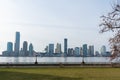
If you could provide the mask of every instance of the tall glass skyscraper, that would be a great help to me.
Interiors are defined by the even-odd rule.
[[[8,42],[7,45],[7,51],[9,52],[13,52],[13,43],[12,42]]]
[[[54,44],[49,44],[49,53],[51,57],[54,52]]]
[[[88,51],[88,56],[93,57],[94,55],[94,46],[92,45],[90,45]]]
[[[87,44],[84,44],[83,47],[83,56],[86,57],[87,57],[88,53]]]
[[[14,50],[15,52],[15,56],[19,56],[20,44],[20,32],[16,32],[16,33],[15,46]]]
[[[25,56],[28,56],[27,51],[28,45],[27,41],[24,41],[23,44],[23,51]]]
[[[106,56],[106,46],[104,44],[101,48],[101,54],[102,56]]]
[[[29,56],[33,56],[33,50],[34,52],[33,48],[34,50],[32,43],[30,43],[29,48]]]
[[[67,56],[67,48],[68,50],[67,46],[68,46],[67,42],[67,38],[65,38],[64,41],[64,56]]]
[[[80,48],[79,47],[75,47],[74,51],[75,55],[76,56],[80,56]]]

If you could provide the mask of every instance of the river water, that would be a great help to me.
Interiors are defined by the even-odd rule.
[[[57,63],[69,63],[67,64],[71,63],[78,64],[82,62],[83,60],[83,58],[81,57],[36,57],[38,58],[34,57],[0,57],[0,64],[7,64],[5,63],[17,64],[15,63],[20,64],[20,63],[27,64],[34,63],[36,60],[37,58],[37,62],[43,64],[54,63],[52,64]],[[84,62],[89,63],[105,64],[108,64],[112,62],[116,62],[120,61],[119,59],[114,59],[116,60],[111,61],[109,57],[85,57],[84,60]]]

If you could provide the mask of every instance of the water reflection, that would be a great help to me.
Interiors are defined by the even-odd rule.
[[[14,62],[12,63],[19,63],[19,58],[18,57],[14,57]],[[24,59],[24,58],[23,57],[23,59]]]
[[[37,57],[38,64],[39,63],[45,64],[50,63],[81,63],[82,61],[82,57]],[[17,64],[22,63],[26,63],[24,64],[30,63],[34,63],[36,59],[36,57],[0,57],[0,63],[19,63]],[[85,57],[84,60],[86,63],[110,63],[111,62],[109,57]],[[114,61],[116,61],[115,59]]]

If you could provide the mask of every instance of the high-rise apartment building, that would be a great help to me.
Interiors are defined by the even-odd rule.
[[[90,47],[89,45],[88,55],[91,57],[95,56],[94,55],[94,46],[92,44]]]
[[[34,52],[33,48],[34,50],[32,43],[30,43],[29,48],[29,56],[33,56],[33,50]]]
[[[106,47],[103,45],[101,48],[101,54],[102,56],[106,56]]]
[[[51,56],[54,52],[54,44],[49,44],[49,53]]]
[[[67,38],[65,38],[64,41],[64,56],[67,56],[67,52],[68,48]]]
[[[8,42],[7,45],[7,52],[13,52],[13,43],[12,42]]]
[[[16,32],[16,33],[15,46],[14,50],[15,52],[15,56],[19,56],[20,44],[20,32]]]
[[[74,52],[75,57],[76,56],[80,56],[80,48],[79,47],[75,47]]]
[[[74,49],[72,48],[68,48],[68,52],[67,56],[74,56]]]
[[[57,43],[55,51],[55,53],[61,53],[61,44],[59,43]]]
[[[86,57],[88,56],[88,53],[87,44],[84,44],[83,47],[83,56]]]
[[[24,56],[28,56],[28,51],[27,53],[28,45],[27,41],[24,41],[23,44],[23,50]]]

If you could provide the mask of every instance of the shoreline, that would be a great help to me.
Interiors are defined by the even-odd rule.
[[[62,67],[60,68],[69,67],[120,67],[120,64],[115,65],[117,64],[64,64],[60,63],[58,64],[0,64],[0,67],[9,67],[7,68],[14,67],[22,67],[20,68],[25,67],[27,68],[28,67]]]

